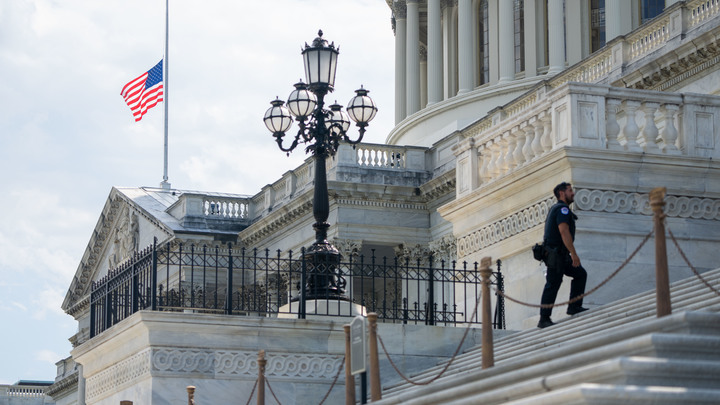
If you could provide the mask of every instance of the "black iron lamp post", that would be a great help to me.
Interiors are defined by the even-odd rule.
[[[277,99],[271,102],[272,107],[266,111],[264,118],[265,125],[273,134],[280,149],[288,154],[300,144],[306,144],[306,151],[313,154],[315,165],[315,180],[313,202],[315,241],[305,252],[305,259],[308,266],[308,277],[306,281],[301,282],[303,286],[301,292],[305,297],[301,301],[302,307],[304,299],[344,299],[345,280],[339,273],[338,265],[341,259],[340,253],[327,239],[329,208],[329,201],[325,163],[327,158],[335,154],[341,141],[353,144],[361,142],[367,125],[375,116],[377,109],[367,90],[360,88],[348,104],[346,113],[340,104],[334,104],[325,109],[324,98],[328,93],[333,91],[339,50],[335,45],[322,38],[323,32],[319,31],[318,36],[310,46],[306,44],[302,52],[307,83],[297,83],[287,99],[287,107],[282,100]],[[283,146],[285,134],[290,128],[294,119],[300,127],[288,147]],[[359,136],[354,141],[347,134],[351,124],[350,120],[354,121],[359,129]]]

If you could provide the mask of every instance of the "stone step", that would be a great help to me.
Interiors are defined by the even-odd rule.
[[[501,404],[543,395],[547,392],[557,391],[576,386],[579,382],[595,384],[608,384],[626,386],[682,387],[700,389],[712,389],[720,387],[720,361],[673,359],[660,359],[645,357],[621,357],[587,365],[579,368],[558,373],[538,376],[517,382],[510,381],[501,387],[480,390],[470,395],[461,397],[457,391],[445,393],[452,396],[441,402],[445,404]]]
[[[700,389],[673,387],[624,386],[620,385],[584,383],[572,387],[521,400],[506,403],[506,405],[599,405],[634,404],[643,405],[647,404],[662,405],[717,405],[720,401],[720,389]]]
[[[581,315],[562,320],[555,326],[544,329],[532,329],[505,336],[494,341],[496,364],[514,356],[526,355],[533,351],[564,342],[574,338],[586,338],[594,333],[607,333],[609,329],[623,326],[630,322],[656,317],[654,290],[626,298],[605,306],[593,309]],[[702,309],[708,311],[720,312],[720,298],[694,276],[671,284],[671,297],[674,311]],[[466,371],[480,364],[481,346],[477,346],[457,358],[443,378],[447,378],[453,374]],[[421,379],[427,376],[435,376],[447,363],[443,362],[438,365],[414,376],[413,379]],[[720,280],[720,269],[704,272],[703,277],[714,286]],[[388,386],[389,391],[406,384],[402,382]]]
[[[696,329],[703,329],[703,325],[714,325],[716,329],[720,328],[720,314],[701,312],[673,314],[662,318],[643,321],[603,334],[597,334],[587,339],[577,339],[569,341],[565,345],[546,348],[530,355],[515,357],[486,370],[479,369],[479,363],[462,367],[450,376],[445,376],[429,385],[420,388],[408,385],[396,386],[385,390],[383,402],[388,404],[403,403],[412,399],[414,403],[443,403],[457,397],[463,392],[473,394],[504,387],[531,378],[536,378],[559,372],[571,371],[585,365],[624,356],[644,356],[671,359],[702,359],[710,361],[720,361],[720,331],[715,335],[692,335],[687,332]],[[445,397],[441,402],[425,402],[425,398],[433,398],[433,401],[439,401],[439,397]]]

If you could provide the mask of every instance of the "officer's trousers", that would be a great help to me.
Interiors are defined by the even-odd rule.
[[[584,294],[587,277],[587,271],[581,266],[573,267],[570,261],[566,261],[555,267],[548,267],[546,277],[546,281],[541,300],[541,304],[554,304],[563,279],[563,274],[573,278],[570,290],[570,299],[578,296]],[[540,314],[542,318],[549,318],[552,312],[552,308],[540,308]],[[581,299],[570,304],[568,309],[581,308],[583,300]]]

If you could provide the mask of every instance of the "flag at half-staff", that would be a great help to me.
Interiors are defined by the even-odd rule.
[[[155,106],[163,100],[164,93],[163,86],[163,60],[162,60],[152,68],[127,84],[122,89],[121,94],[132,111],[136,122],[141,120],[144,114],[151,108]]]

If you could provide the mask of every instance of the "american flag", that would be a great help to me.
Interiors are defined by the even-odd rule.
[[[155,106],[163,100],[164,91],[163,90],[163,59],[157,65],[130,82],[123,87],[121,94],[132,111],[136,122],[141,120],[144,114],[151,108]]]

